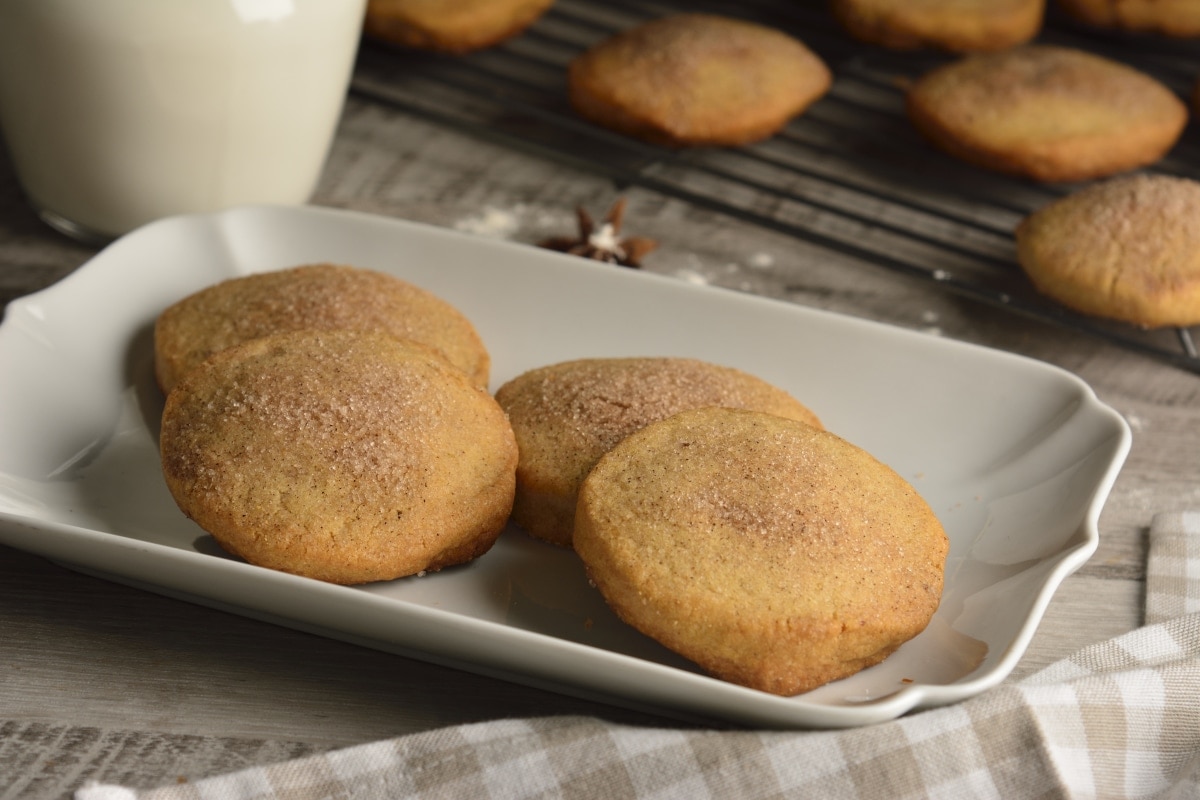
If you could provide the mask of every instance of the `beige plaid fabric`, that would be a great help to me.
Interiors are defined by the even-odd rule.
[[[145,800],[306,800],[310,798],[791,798],[1200,798],[1200,512],[1158,515],[1151,528],[1145,627],[1081,651],[1014,685],[1006,685],[959,704],[860,729],[824,732],[706,731],[625,727],[581,717],[505,720],[435,730],[151,791],[92,786],[78,791],[77,800],[124,797]]]

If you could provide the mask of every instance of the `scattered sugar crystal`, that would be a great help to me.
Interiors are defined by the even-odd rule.
[[[685,268],[684,269],[676,270],[674,274],[678,278],[688,283],[700,285],[705,285],[709,283],[708,278],[696,270]]]
[[[453,226],[456,230],[473,234],[498,238],[503,238],[514,233],[519,226],[519,219],[516,210],[506,210],[488,206],[481,213],[467,217],[456,222]]]

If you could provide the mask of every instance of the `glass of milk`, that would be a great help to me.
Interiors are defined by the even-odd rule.
[[[341,112],[359,40],[366,0],[0,0],[0,125],[20,183],[42,218],[59,230],[81,239],[107,240],[160,217],[254,203],[301,204],[309,200],[320,174]]]

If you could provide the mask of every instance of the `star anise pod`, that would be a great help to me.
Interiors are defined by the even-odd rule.
[[[537,246],[608,263],[635,268],[641,267],[641,260],[658,246],[656,241],[643,237],[633,237],[619,238],[626,202],[625,198],[619,198],[610,209],[598,227],[588,212],[581,206],[576,209],[579,229],[578,235],[574,237],[564,236],[549,238],[539,242]]]

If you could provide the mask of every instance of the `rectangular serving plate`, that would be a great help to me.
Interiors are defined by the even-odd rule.
[[[1024,652],[1055,590],[1098,546],[1097,517],[1130,446],[1129,425],[1075,376],[1041,362],[942,338],[490,239],[364,214],[320,208],[245,207],[217,214],[176,217],[148,225],[118,240],[60,283],[9,304],[0,333],[0,542],[115,581],[397,653],[545,688],[684,717],[774,728],[841,728],[873,723],[968,698],[1004,680]],[[248,565],[223,553],[206,533],[179,512],[163,483],[156,449],[162,398],[153,381],[152,324],[163,307],[226,277],[325,261],[386,271],[430,290],[457,306],[474,322],[493,356],[492,389],[528,369],[573,358],[642,355],[689,356],[742,369],[783,387],[815,411],[829,429],[872,453],[914,484],[940,517],[951,540],[943,602],[928,629],[878,666],[797,697],[779,697],[719,681],[620,622],[590,586],[574,553],[536,541],[511,525],[492,550],[474,563],[432,575],[354,587],[336,586]]]

